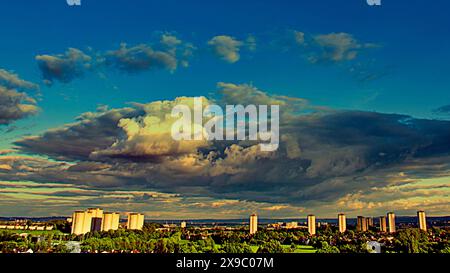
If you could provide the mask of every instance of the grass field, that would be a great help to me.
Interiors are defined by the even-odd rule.
[[[31,230],[17,230],[3,229],[1,230],[8,231],[21,234],[23,233],[27,233],[33,235],[47,235],[51,234],[56,235],[63,235],[65,234],[58,230],[45,231]]]
[[[317,251],[311,246],[301,245],[297,245],[295,251],[294,249],[293,253],[314,253]],[[289,245],[283,245],[281,246],[285,249],[291,248],[291,246]]]
[[[255,246],[254,245],[250,246],[252,250],[252,252],[256,253],[259,248],[259,246]]]

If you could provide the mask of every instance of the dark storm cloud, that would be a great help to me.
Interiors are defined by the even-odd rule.
[[[208,143],[207,147],[192,145],[183,151],[169,147],[176,144],[150,132],[155,124],[143,122],[164,116],[172,102],[161,102],[144,105],[135,105],[136,109],[118,109],[98,114],[88,113],[76,123],[61,129],[52,130],[41,136],[24,139],[16,143],[23,152],[47,155],[56,158],[78,159],[82,161],[70,167],[48,168],[26,174],[34,179],[45,180],[55,179],[68,183],[84,185],[95,188],[121,187],[147,189],[198,196],[302,205],[307,202],[336,200],[354,192],[365,191],[373,187],[387,187],[401,180],[396,180],[400,172],[412,179],[448,175],[450,151],[450,121],[415,119],[405,115],[387,114],[359,111],[334,111],[317,108],[311,113],[301,111],[309,107],[304,100],[270,95],[251,86],[219,83],[221,102],[236,101],[240,96],[247,104],[254,98],[258,103],[275,102],[286,107],[289,113],[282,113],[280,149],[270,153],[260,151],[259,146],[251,143]],[[16,169],[12,168],[8,173],[9,177]],[[151,155],[152,160],[141,160]]]

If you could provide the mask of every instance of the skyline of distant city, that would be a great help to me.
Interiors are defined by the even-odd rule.
[[[330,219],[341,212],[349,216],[368,215],[378,216],[394,210],[397,215],[415,215],[417,210],[425,210],[429,215],[446,216],[450,214],[450,83],[447,71],[450,60],[450,1],[437,0],[431,5],[423,1],[385,1],[382,6],[369,6],[365,0],[343,1],[316,0],[219,1],[137,0],[132,4],[125,0],[88,1],[72,6],[63,0],[41,1],[9,0],[2,4],[0,66],[0,207],[2,216],[51,216],[70,215],[74,208],[102,207],[107,211],[136,211],[154,219],[238,219],[256,213],[263,218],[294,218],[311,214]],[[228,105],[244,110],[228,119]],[[276,149],[261,149],[269,140],[276,140]],[[173,138],[187,133],[200,137],[190,140]],[[265,106],[278,110],[268,113],[262,114]]]

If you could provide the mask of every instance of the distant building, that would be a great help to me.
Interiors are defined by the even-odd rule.
[[[380,223],[378,224],[380,224],[379,229],[380,227],[380,232],[387,232],[387,230],[386,217],[384,216],[380,216],[379,219]]]
[[[394,233],[396,232],[395,215],[393,212],[389,212],[387,215],[388,221],[388,229],[389,233]]]
[[[102,209],[96,208],[89,208],[87,212],[91,214],[91,225],[90,230],[93,231],[101,231],[102,229],[103,211]]]
[[[424,211],[418,211],[417,214],[419,229],[424,230],[422,231],[427,231],[427,229],[426,216]]]
[[[315,215],[308,215],[307,218],[308,226],[308,230],[309,234],[313,236],[314,235],[316,234],[316,220]]]
[[[131,213],[128,215],[127,228],[127,229],[134,230],[142,230],[144,223],[144,215],[139,213]]]
[[[357,219],[357,225],[356,227],[357,231],[362,232],[364,232],[368,230],[367,222],[365,217],[361,216],[358,216]]]
[[[86,211],[76,211],[73,213],[72,220],[72,228],[71,233],[77,235],[82,235],[87,233],[90,232],[91,222],[91,214]]]
[[[90,208],[85,211],[75,211],[72,216],[72,228],[71,233],[77,235],[82,235],[92,231],[102,231],[103,210],[98,208]]]
[[[367,223],[367,227],[369,230],[369,228],[374,226],[373,219],[373,217],[367,217],[366,219]]]
[[[256,214],[252,214],[250,217],[250,234],[255,234],[257,232],[258,226],[258,221],[257,216]]]
[[[185,221],[183,221],[180,223],[180,227],[182,228],[186,228],[187,224]]]
[[[298,228],[298,222],[288,222],[290,223],[285,223],[285,226],[283,226],[287,229],[293,229]]]
[[[120,218],[120,214],[118,213],[114,213],[108,212],[103,214],[102,226],[101,230],[104,231],[114,230],[118,230],[119,226]]]
[[[345,214],[341,213],[339,214],[338,215],[339,231],[339,232],[344,233],[346,230],[346,218]]]

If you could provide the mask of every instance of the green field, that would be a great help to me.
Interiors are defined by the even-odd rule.
[[[253,252],[256,253],[259,248],[259,246],[255,246],[253,245],[251,246],[250,246]]]
[[[315,253],[316,251],[312,246],[300,245],[296,245],[296,248],[293,253]],[[282,245],[283,248],[291,248],[291,246],[289,245]]]
[[[45,231],[31,230],[12,230],[8,229],[7,231],[9,231],[15,233],[21,234],[23,233],[27,233],[33,235],[49,235],[51,234],[56,235],[65,235],[65,234],[58,230]],[[6,231],[6,229],[3,230]]]

